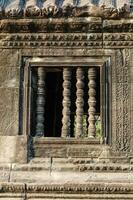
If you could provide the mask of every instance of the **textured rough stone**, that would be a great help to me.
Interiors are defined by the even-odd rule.
[[[133,130],[133,62],[132,58],[130,62],[131,64],[130,74],[131,78],[131,129]],[[133,132],[131,134],[131,141],[130,141],[132,152],[133,150],[133,145],[132,147],[133,139]],[[133,55],[133,50],[131,50],[131,58]]]
[[[19,105],[18,107],[19,95],[19,89],[9,88],[0,88],[0,97],[1,95],[0,102],[0,127],[1,127],[0,131],[0,135],[17,135],[18,133],[18,119],[19,115],[18,113]]]
[[[9,67],[13,67],[17,68],[15,67],[20,67],[19,64],[20,64],[19,61],[20,63],[19,56],[19,51],[14,49],[9,49],[11,50],[7,49],[0,49],[0,58],[1,56],[0,67],[2,68]]]
[[[118,20],[104,20],[100,18],[78,17],[80,18],[58,18],[40,19],[22,19],[0,20],[0,29],[1,33],[0,38],[0,97],[0,163],[0,182],[6,182],[4,185],[0,184],[0,199],[22,200],[59,199],[95,199],[123,200],[133,199],[133,168],[132,164],[133,152],[133,131],[133,92],[132,88],[133,74],[132,50],[133,46],[133,21],[128,19]],[[107,67],[108,71],[108,76],[106,82],[102,78],[102,93],[107,92],[104,85],[109,84],[109,126],[108,130],[103,129],[103,144],[101,145],[99,140],[82,140],[55,138],[30,138],[27,145],[27,135],[30,131],[30,121],[28,88],[29,84],[29,69],[44,64],[47,68],[49,63],[53,66],[63,67],[66,63],[73,67],[82,65],[87,66],[101,66],[101,72]],[[23,123],[19,118],[19,97],[23,104],[24,111],[22,115],[26,122],[25,129],[22,129],[22,136],[18,136],[19,125]],[[24,72],[24,76],[19,77],[19,67]],[[104,121],[105,101],[103,100],[102,108]],[[21,90],[22,94],[19,96],[19,85],[21,77]],[[38,14],[38,7],[34,7],[37,14]],[[3,163],[11,163],[8,165],[3,166]],[[20,182],[23,184],[14,184],[14,182]],[[52,8],[52,12],[57,10]],[[112,5],[112,1],[108,2]],[[9,12],[9,16],[13,14]],[[31,11],[35,10],[32,7]],[[108,136],[108,142],[106,136]],[[27,2],[32,3],[32,1]]]
[[[27,145],[26,138],[25,138],[21,136],[1,136],[0,139],[0,163],[15,163],[17,162],[22,163],[27,161]]]
[[[27,7],[38,6],[36,5],[41,5],[46,7],[48,5],[59,5],[61,6],[65,4],[66,6],[66,4],[70,4],[74,5],[73,1],[71,0],[62,0],[64,1],[60,0],[56,1],[52,0],[46,0],[48,1],[44,4],[42,4],[41,0],[40,0],[37,2],[34,0],[27,0],[26,2],[26,6],[24,0],[4,0],[2,1],[1,2],[0,7],[3,7],[4,6],[7,10],[20,9],[24,7],[24,5]],[[107,7],[110,7],[110,5],[114,5],[114,0],[88,0],[84,1],[86,0],[81,0],[81,2],[76,1],[74,2],[77,2],[75,3],[80,5],[82,1],[85,2],[83,5],[86,4],[84,5],[88,4],[101,5],[105,3]],[[130,1],[129,0],[125,0],[121,1],[122,0],[116,0],[116,3],[117,7],[118,7],[124,4],[124,3],[128,3],[129,5]]]
[[[9,67],[8,68],[4,67],[0,67],[0,88],[18,88],[19,86],[19,68],[11,67],[13,68]]]
[[[13,182],[29,182],[44,183],[44,182],[48,184],[59,184],[57,183],[64,184],[85,184],[83,183],[87,184],[91,182],[98,183],[102,183],[106,182],[110,183],[114,182],[115,183],[133,183],[132,178],[133,175],[130,173],[112,173],[106,172],[108,173],[102,172],[103,173],[87,172],[82,172],[64,171],[58,172],[60,171],[33,171],[28,172],[26,171],[12,171],[10,180]]]

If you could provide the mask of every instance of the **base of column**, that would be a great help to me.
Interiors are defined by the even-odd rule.
[[[94,138],[88,139],[89,138],[84,139],[66,138],[55,138],[49,137],[51,138],[42,137],[44,138],[35,137],[33,138],[32,139],[32,144],[30,150],[34,153],[33,157],[44,158],[49,158],[47,157],[56,158],[92,158],[92,156],[93,154],[95,158],[98,158],[101,153],[101,145],[99,140]]]

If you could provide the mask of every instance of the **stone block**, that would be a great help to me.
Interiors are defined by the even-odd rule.
[[[25,200],[25,197],[14,197],[14,195],[13,195],[9,197],[3,197],[5,196],[1,197],[0,196],[0,200]]]
[[[62,157],[62,156],[66,157],[67,151],[67,149],[62,147],[55,146],[53,147],[44,147],[37,149],[36,148],[35,154],[34,152],[35,157]]]
[[[0,135],[17,135],[18,133],[18,119],[19,115],[18,113],[19,105],[18,107],[19,93],[19,89],[18,89],[0,88],[0,121]]]
[[[0,136],[0,162],[3,163],[17,163],[15,162],[22,163],[26,163],[27,161],[27,138],[22,136]]]
[[[5,67],[3,68],[10,67],[19,67],[19,61],[20,63],[19,56],[19,50],[15,49],[0,49],[0,67]]]
[[[11,67],[7,68],[3,67],[0,67],[0,88],[18,88],[19,86],[19,68]]]
[[[34,171],[30,170],[32,171],[12,171],[11,174],[10,178],[11,182],[21,182],[21,183],[25,182],[29,182],[34,183],[32,182],[41,183],[39,182],[49,183],[49,184],[53,182],[53,178],[50,176],[50,172],[48,171]]]
[[[25,198],[25,184],[18,183],[14,183],[4,182],[5,183],[0,183],[0,200],[24,200]]]

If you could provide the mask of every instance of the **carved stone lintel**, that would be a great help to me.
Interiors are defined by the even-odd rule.
[[[86,33],[91,32],[99,33],[99,30],[100,32],[102,27],[101,20],[100,18],[99,18],[94,21],[92,20],[88,23],[89,22],[83,19],[85,18],[73,18],[70,20],[67,18],[62,18],[54,19],[56,18],[44,19],[45,20],[40,19],[36,20],[36,16],[34,14],[33,19],[35,20],[30,19],[20,19],[18,20],[14,19],[7,21],[9,20],[4,20],[4,19],[0,21],[0,32],[19,33],[44,33],[48,32],[54,33],[52,32],[60,33],[73,32],[78,33],[82,32]],[[29,13],[26,14],[29,15],[27,18],[30,16],[30,10]],[[33,8],[28,8],[31,9]]]
[[[56,0],[46,0],[48,1],[44,1],[42,8],[42,16],[49,17],[55,17],[59,10],[56,5]]]
[[[3,7],[4,8],[6,8],[1,10],[4,12],[2,14],[6,16],[4,17],[11,18],[15,18],[19,17],[17,18],[23,17],[23,11],[24,11],[22,7],[24,6],[20,4],[22,4],[23,4],[21,0],[21,3],[20,2],[20,0],[13,0],[11,1],[5,1],[5,3],[3,3]],[[0,2],[1,5],[2,3],[3,2]]]
[[[55,17],[58,13],[59,9],[57,7],[53,6],[48,6],[50,7],[44,8],[42,10],[42,16],[49,17]]]
[[[88,130],[88,137],[95,137],[96,132],[95,121],[96,104],[96,80],[95,82],[96,76],[96,70],[93,66],[92,68],[89,68],[88,71],[88,77],[89,81],[88,85],[89,89],[88,94],[89,94],[88,105],[89,103],[88,115],[89,113],[88,122],[89,123]]]
[[[36,6],[30,6],[26,8],[24,14],[25,12],[25,17],[40,17],[41,15],[41,10]]]
[[[71,92],[71,69],[69,68],[64,68],[63,71],[63,108],[62,115],[63,113],[62,124],[62,132],[61,136],[64,138],[65,137],[70,136],[70,110],[71,102],[70,98]]]
[[[11,199],[11,194],[17,198],[18,194],[25,195],[23,194],[29,195],[34,197],[34,200],[39,193],[39,196],[43,197],[43,199],[51,197],[51,200],[55,194],[56,192],[56,196],[59,200],[60,196],[60,193],[64,193],[67,197],[68,193],[70,195],[68,196],[79,193],[85,198],[83,199],[89,198],[91,198],[93,194],[94,195],[96,200],[100,199],[99,198],[103,199],[107,199],[109,196],[110,200],[114,195],[118,196],[116,198],[122,199],[124,200],[128,199],[132,199],[133,195],[133,183],[127,182],[125,183],[121,182],[115,183],[117,182],[105,182],[104,184],[100,182],[93,182],[82,184],[77,184],[73,181],[75,183],[71,184],[73,183],[63,184],[65,183],[59,184],[55,183],[51,184],[46,184],[40,183],[42,184],[32,183],[25,183],[27,184],[21,183],[1,183],[1,187],[0,190],[1,194],[5,196],[5,195]],[[91,193],[91,197],[87,195]],[[63,175],[63,173],[61,174],[59,175]],[[112,179],[113,180],[116,178]]]
[[[76,108],[77,106],[76,111],[76,133],[75,137],[77,138],[82,137],[83,131],[83,121],[84,105],[84,74],[83,69],[79,67],[79,69],[78,67],[76,73],[77,81],[76,86],[77,90],[76,95],[77,96],[76,103]]]
[[[5,16],[8,18],[14,18],[18,17],[20,17],[18,18],[23,17],[23,10],[20,8],[16,9],[14,9],[6,11],[5,12]]]
[[[46,76],[44,68],[40,67],[38,69],[38,76],[37,91],[37,98],[36,113],[36,136],[44,136],[44,120],[45,104],[45,74]]]
[[[35,0],[26,0],[26,5],[25,6],[24,13],[25,17],[37,17],[41,16],[41,11],[39,7],[37,5],[37,1]]]
[[[10,4],[9,6],[8,13],[7,10],[6,12],[7,8],[3,9],[3,13],[2,18],[10,18],[14,17],[18,18],[22,17],[36,17],[40,18],[45,17],[45,18],[52,17],[62,17],[66,16],[71,17],[79,17],[83,16],[88,17],[88,16],[95,17],[100,17],[106,19],[113,19],[128,18],[132,18],[133,16],[133,15],[130,11],[130,6],[125,4],[121,8],[107,7],[105,5],[97,6],[87,2],[89,1],[84,1],[84,0],[77,5],[72,2],[74,1],[71,1],[67,0],[63,1],[62,5],[58,7],[55,0],[53,1],[50,0],[44,1],[44,3],[42,7],[38,7],[37,5],[37,1],[35,0],[31,1],[26,1],[26,5],[20,7],[18,3],[18,8],[19,6],[22,11],[22,16],[19,15],[21,14],[17,11],[19,10],[17,7],[16,9],[15,3],[10,9]],[[59,13],[58,11],[60,11],[60,15]],[[56,14],[58,13],[59,15]]]

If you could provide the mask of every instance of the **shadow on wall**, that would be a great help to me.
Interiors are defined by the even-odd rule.
[[[3,8],[8,8],[9,6],[9,10],[11,8],[14,8],[19,7],[24,8],[25,2],[25,0],[0,0],[0,7]]]
[[[0,7],[4,7],[5,4],[7,4],[8,0],[0,0]]]

